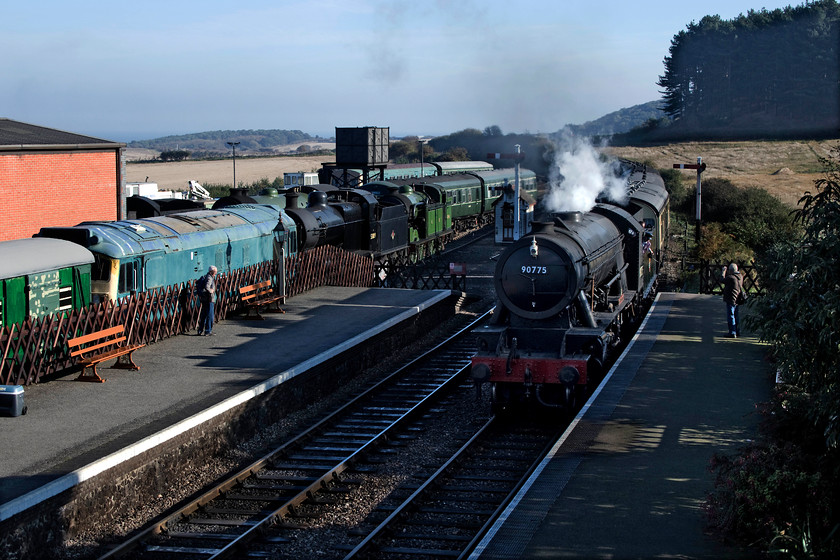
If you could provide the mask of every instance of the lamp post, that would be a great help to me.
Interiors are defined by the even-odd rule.
[[[225,143],[233,149],[233,187],[235,190],[236,186],[236,181],[235,158],[235,154],[236,146],[240,144],[240,142],[229,142],[231,141]]]
[[[419,152],[421,165],[421,178],[425,176],[424,169],[424,146],[426,142],[422,139],[418,139],[419,148]]]

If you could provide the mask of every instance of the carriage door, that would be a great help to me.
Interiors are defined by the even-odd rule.
[[[121,298],[128,295],[132,295],[138,291],[142,291],[142,278],[140,273],[141,269],[141,264],[140,259],[131,259],[120,262],[118,282],[118,292],[117,297]]]
[[[511,242],[515,241],[514,236],[514,205],[508,202],[504,202],[502,209],[502,242]]]

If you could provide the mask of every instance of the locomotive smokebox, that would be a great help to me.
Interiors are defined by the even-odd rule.
[[[543,320],[558,316],[576,299],[586,283],[591,280],[597,285],[606,279],[616,267],[622,250],[622,235],[607,218],[599,215],[571,212],[557,215],[554,223],[535,222],[530,233],[514,243],[499,257],[494,276],[494,286],[501,302],[514,315],[527,320]]]

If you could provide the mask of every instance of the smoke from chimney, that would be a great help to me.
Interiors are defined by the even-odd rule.
[[[611,200],[620,203],[626,201],[626,177],[619,175],[619,165],[617,160],[603,160],[588,138],[581,138],[564,129],[559,138],[554,139],[554,160],[549,169],[549,191],[546,197],[546,207],[553,212],[565,212],[574,211],[587,212],[595,205],[597,197],[603,193]]]

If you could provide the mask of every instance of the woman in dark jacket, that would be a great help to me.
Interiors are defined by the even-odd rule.
[[[739,298],[743,289],[743,280],[736,263],[731,263],[728,268],[723,268],[722,275],[724,284],[723,299],[726,305],[727,315],[728,337],[733,338],[737,338],[740,334],[740,327],[738,305]]]

